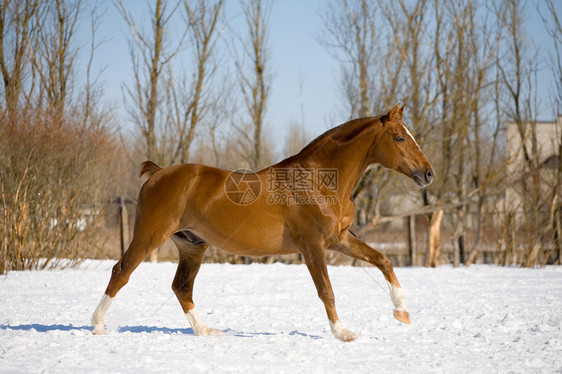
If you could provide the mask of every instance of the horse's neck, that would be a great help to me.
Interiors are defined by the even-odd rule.
[[[338,170],[339,188],[338,195],[343,198],[349,197],[355,185],[370,163],[366,157],[376,135],[376,125],[372,124],[373,119],[361,119],[349,122],[320,136],[298,154],[286,160],[287,166],[309,168],[326,168]]]

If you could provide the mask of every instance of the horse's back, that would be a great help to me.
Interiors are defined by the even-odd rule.
[[[164,168],[155,172],[142,188],[139,197],[139,209],[142,215],[152,222],[156,219],[174,220],[175,231],[190,230],[207,242],[214,246],[231,253],[256,256],[263,256],[281,252],[290,253],[294,250],[284,248],[284,216],[280,211],[282,207],[268,203],[266,193],[266,180],[256,174],[233,173],[225,170],[200,164],[182,164]]]

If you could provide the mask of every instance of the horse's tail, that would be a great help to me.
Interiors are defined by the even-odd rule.
[[[160,167],[151,161],[146,161],[141,164],[141,168],[138,175],[139,179],[145,175],[149,178],[155,173],[162,168]]]

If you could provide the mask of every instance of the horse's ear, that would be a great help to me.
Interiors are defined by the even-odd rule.
[[[406,104],[405,104],[400,108],[399,112],[400,118],[403,118],[403,113],[404,109],[406,106]]]
[[[393,121],[399,116],[401,117],[402,112],[400,108],[400,104],[396,104],[388,113],[384,115],[380,118],[383,125],[388,122],[392,122]]]

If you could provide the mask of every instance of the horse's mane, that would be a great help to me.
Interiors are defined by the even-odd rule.
[[[280,167],[285,167],[294,163],[302,161],[319,151],[329,140],[336,141],[348,141],[363,132],[367,126],[371,125],[373,121],[381,118],[380,117],[368,117],[353,119],[330,129],[321,134],[314,139],[300,151],[294,155],[290,156],[276,164],[273,166]]]
[[[354,119],[328,130],[318,136],[302,149],[298,154],[303,154],[315,149],[322,143],[329,138],[332,139],[338,138],[340,136],[345,139],[348,140],[353,137],[362,132],[365,126],[366,125],[371,123],[374,119],[378,119],[380,117],[365,117],[363,118]]]

